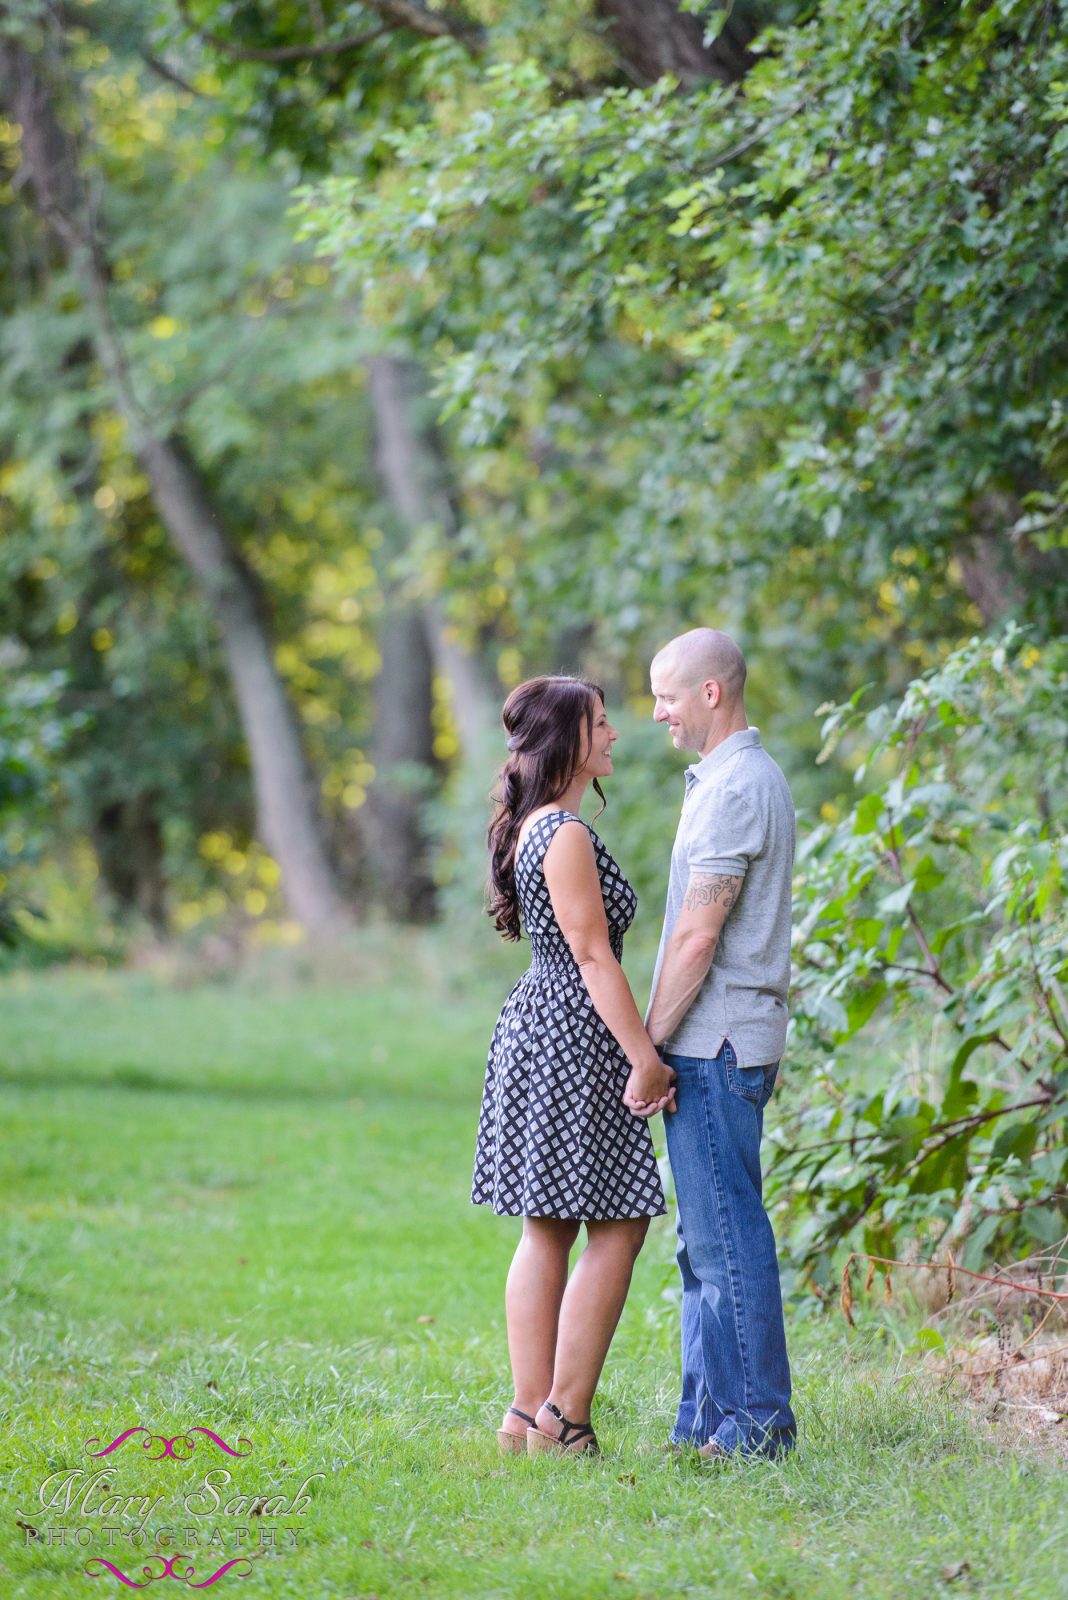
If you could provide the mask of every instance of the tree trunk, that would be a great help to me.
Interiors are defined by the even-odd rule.
[[[371,749],[376,774],[368,799],[368,826],[378,896],[406,917],[421,918],[433,913],[434,887],[426,865],[426,837],[422,822],[423,804],[436,783],[431,715],[434,665],[424,606],[397,598],[387,607],[379,629],[380,668],[375,685],[375,718]],[[380,357],[368,363],[369,389],[375,423],[376,463],[382,485],[402,525],[410,530],[426,518],[417,478],[425,468],[409,426],[406,375],[391,358]],[[384,573],[383,584],[388,593],[391,579]]]
[[[1022,495],[1039,486],[1032,482],[1014,491],[992,489],[977,497],[971,508],[973,535],[956,549],[963,588],[980,612],[985,626],[991,627],[1011,612],[1027,607],[1045,609],[1050,628],[1063,631],[1064,613],[1057,600],[1064,594],[1068,568],[1068,559],[1062,550],[1042,551],[1026,536],[1013,541],[1009,532],[1023,514]]]
[[[106,804],[97,810],[92,823],[92,840],[103,880],[123,910],[134,910],[143,915],[158,935],[166,934],[167,920],[163,858],[164,848],[162,831],[152,793],[139,793],[127,800]]]
[[[42,216],[53,229],[95,312],[94,349],[112,385],[117,406],[130,431],[134,449],[149,478],[156,507],[175,544],[200,581],[220,632],[250,754],[260,835],[281,868],[284,895],[294,917],[317,935],[329,937],[351,921],[330,862],[315,784],[304,751],[297,719],[276,669],[264,601],[252,571],[228,538],[184,440],[160,432],[139,402],[108,302],[109,265],[90,218],[73,141],[62,129],[38,59],[11,38],[0,43],[0,79],[6,104],[20,127],[22,156]]]
[[[433,753],[433,732],[429,715],[432,693],[432,664],[423,617],[418,607],[400,605],[388,609],[382,619],[379,640],[381,664],[376,687],[376,717],[370,752],[376,773],[367,800],[367,843],[377,897],[400,920],[427,921],[434,913],[435,892],[427,861],[427,842],[422,822],[424,803],[437,781]]]
[[[138,454],[152,485],[155,503],[179,551],[196,574],[217,622],[249,749],[254,785],[259,834],[281,869],[284,892],[295,917],[311,931],[328,937],[353,920],[342,900],[328,854],[314,776],[306,757],[296,717],[275,665],[264,596],[254,573],[226,537],[182,439],[143,437]]]
[[[389,499],[400,521],[412,530],[429,524],[441,529],[446,540],[456,532],[458,517],[450,491],[446,460],[440,432],[426,415],[425,379],[417,363],[389,356],[376,356],[368,361],[370,395],[376,424],[379,470]],[[452,712],[463,751],[467,757],[476,756],[499,727],[500,691],[494,675],[482,657],[459,642],[439,600],[429,599],[422,606],[435,669],[449,682]]]
[[[648,85],[669,72],[685,86],[712,80],[728,83],[739,82],[756,60],[747,48],[758,27],[747,15],[731,11],[718,34],[708,45],[704,44],[705,24],[699,17],[680,11],[674,0],[596,0],[595,15],[607,24],[605,34],[634,80]]]

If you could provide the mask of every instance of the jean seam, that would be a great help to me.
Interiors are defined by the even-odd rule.
[[[728,1214],[722,1187],[722,1178],[716,1158],[716,1143],[713,1132],[709,1089],[703,1096],[703,1103],[708,1143],[713,1156],[711,1163],[712,1176],[717,1198],[717,1222],[731,1289],[731,1307],[739,1349],[743,1382],[744,1400],[747,1416],[751,1418],[752,1392],[749,1356],[741,1313],[740,1296],[733,1246],[726,1220]]]
[[[717,1426],[713,1414],[701,1436],[721,1439],[726,1446],[725,1423],[732,1423],[735,1435],[730,1444],[748,1453],[760,1439],[759,1449],[781,1439],[794,1443],[798,1429],[789,1407],[789,1363],[783,1369],[784,1397],[764,1422],[758,1422],[753,1410],[755,1392],[753,1358],[746,1331],[761,1301],[749,1302],[744,1275],[739,1274],[739,1241],[730,1230],[730,1209],[725,1202],[727,1174],[734,1169],[733,1154],[742,1159],[742,1149],[750,1147],[751,1129],[740,1142],[734,1136],[735,1120],[746,1121],[744,1115],[727,1112],[740,1100],[754,1104],[731,1091],[728,1102],[720,1100],[727,1092],[726,1061],[673,1054],[680,1060],[699,1069],[692,1088],[703,1096],[693,1129],[698,1141],[703,1134],[706,1167],[700,1185],[717,1212],[714,1222],[723,1266],[723,1292],[731,1294],[731,1313],[725,1312],[723,1328],[733,1315],[738,1367],[733,1378],[741,1392],[745,1411],[723,1412]],[[754,1106],[756,1125],[755,1163],[741,1161],[766,1228],[771,1225],[763,1206],[759,1151],[766,1098],[762,1093],[761,1103]],[[773,1089],[780,1063],[768,1064]],[[712,1398],[699,1383],[702,1402]],[[702,1403],[697,1420],[703,1415]]]
[[[691,1443],[697,1436],[703,1440],[712,1437],[718,1425],[717,1414],[722,1410],[707,1386],[707,1374],[703,1359],[703,1333],[702,1322],[703,1284],[691,1265],[689,1270],[696,1281],[697,1309],[697,1331],[696,1336],[698,1348],[702,1353],[700,1365],[700,1379],[693,1401],[693,1414],[687,1439]],[[677,1227],[680,1248],[676,1253],[677,1257],[684,1252],[689,1263],[689,1255],[680,1206],[678,1210]],[[703,1085],[701,1090],[703,1111],[706,1104],[705,1092]],[[683,1329],[683,1363],[685,1368],[685,1332]],[[671,1437],[676,1438],[677,1422]],[[678,1266],[682,1276],[682,1264],[680,1259]]]

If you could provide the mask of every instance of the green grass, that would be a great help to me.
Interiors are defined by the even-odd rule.
[[[262,1526],[270,1518],[191,1516],[180,1499],[221,1463],[234,1475],[229,1494],[292,1493],[315,1472],[308,1512],[276,1521],[299,1529],[299,1545],[256,1560],[248,1578],[227,1574],[211,1592],[304,1597],[692,1596],[840,1597],[962,1594],[1047,1600],[1064,1595],[1068,1484],[1055,1461],[1012,1457],[949,1399],[917,1383],[874,1338],[827,1319],[792,1319],[789,1328],[801,1441],[794,1457],[711,1472],[660,1457],[675,1398],[677,1332],[669,1220],[654,1224],[609,1362],[595,1417],[606,1455],[598,1462],[498,1458],[493,1433],[509,1393],[501,1290],[518,1225],[469,1206],[470,1165],[486,1041],[509,978],[502,967],[480,980],[451,976],[416,956],[372,982],[302,989],[283,978],[167,989],[145,974],[74,973],[10,976],[0,986],[4,1249],[0,1305],[5,1355],[1,1594],[6,1598],[130,1592],[109,1574],[90,1581],[84,1564],[102,1554],[136,1578],[160,1527]],[[248,1460],[232,1461],[205,1441],[188,1461],[149,1461],[133,1441],[105,1460],[112,1494],[164,1497],[143,1549],[25,1544],[16,1517],[39,1526],[99,1527],[108,1519],[41,1511],[35,1495],[45,1475],[86,1464],[82,1442],[139,1424],[167,1437],[197,1424],[254,1445]],[[230,1544],[192,1554],[199,1582],[241,1551]]]

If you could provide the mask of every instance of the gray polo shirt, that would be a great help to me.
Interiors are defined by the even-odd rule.
[[[795,814],[789,788],[781,769],[763,747],[756,726],[737,731],[685,772],[685,797],[672,856],[664,927],[652,985],[654,995],[666,946],[679,915],[691,871],[743,876],[739,897],[724,921],[710,969],[694,1001],[662,1049],[680,1054],[712,1059],[728,1038],[741,1066],[769,1065],[780,1060],[785,1046],[790,969],[792,872],[795,843]]]

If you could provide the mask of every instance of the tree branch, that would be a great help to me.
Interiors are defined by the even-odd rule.
[[[1023,1284],[999,1274],[994,1276],[963,1268],[953,1260],[951,1270],[954,1275],[959,1274],[981,1282],[993,1284],[1003,1288],[1041,1297],[1056,1303],[1068,1300],[1068,1294],[1032,1285]],[[910,1270],[932,1270],[945,1273],[949,1264],[932,1261],[906,1261],[893,1258],[887,1258],[864,1251],[855,1251],[850,1254],[843,1269],[843,1283],[849,1272],[853,1261],[861,1259],[887,1266],[895,1266]]]
[[[337,40],[318,40],[300,45],[269,47],[239,46],[210,29],[197,23],[190,13],[188,0],[177,0],[177,9],[183,21],[200,38],[233,59],[265,63],[288,62],[344,53],[360,48],[391,31],[398,23],[387,23],[373,29]]]
[[[189,0],[177,0],[177,9],[184,22],[198,37],[232,59],[263,63],[280,63],[320,58],[352,52],[399,28],[404,28],[428,38],[454,37],[474,55],[481,51],[481,30],[461,18],[442,13],[431,13],[409,0],[364,0],[365,4],[383,18],[381,26],[336,40],[316,39],[305,44],[271,47],[243,46],[197,22],[190,12]]]
[[[922,1165],[932,1156],[968,1128],[973,1130],[991,1121],[1011,1113],[1053,1103],[1055,1097],[1047,1092],[1032,1099],[977,1114],[970,1114],[931,1128],[925,1136],[925,1143],[932,1133],[940,1132],[943,1136],[921,1150],[913,1160],[902,1169],[902,1177],[906,1176]]]
[[[924,1149],[903,1169],[903,1174],[907,1174],[939,1150],[967,1126],[974,1128],[1001,1117],[1019,1111],[1053,1103],[1058,1098],[1053,1092],[1046,1092],[1034,1098],[984,1112],[968,1113],[944,1123],[933,1123],[923,1136]],[[768,1168],[769,1175],[774,1172],[787,1160],[795,1156],[828,1148],[851,1146],[883,1137],[883,1130],[878,1128],[870,1131],[856,1131],[806,1145],[782,1147]],[[936,1135],[944,1135],[931,1145],[926,1142]]]
[[[31,181],[40,214],[53,231],[78,273],[97,316],[96,352],[115,389],[132,432],[136,435],[148,425],[148,416],[139,399],[121,338],[112,318],[108,292],[110,268],[93,229],[91,208],[75,155],[72,136],[64,131],[55,113],[44,79],[34,62],[13,39],[0,41],[0,95],[10,108],[21,130],[22,178]]]
[[[195,87],[165,62],[142,49],[139,53],[142,60],[149,69],[163,80],[179,88],[184,92],[196,97],[210,99],[214,97]]]
[[[475,24],[453,13],[425,11],[423,7],[408,0],[364,0],[365,4],[382,16],[394,27],[403,27],[427,37],[454,37],[473,54],[479,54],[483,47],[483,30]]]

